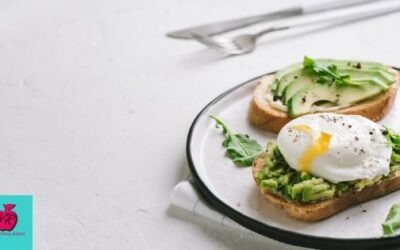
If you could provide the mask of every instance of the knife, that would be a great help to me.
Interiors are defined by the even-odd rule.
[[[305,15],[317,13],[359,5],[375,2],[381,0],[342,0],[340,1],[330,1],[322,4],[304,5],[296,6],[264,14],[241,18],[233,19],[225,21],[212,23],[188,28],[167,33],[168,37],[180,39],[192,39],[192,33],[202,34],[208,36],[219,34],[230,31],[249,26],[261,22],[287,18],[289,17]]]

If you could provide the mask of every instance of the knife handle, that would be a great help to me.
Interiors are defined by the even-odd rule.
[[[332,10],[337,9],[345,8],[353,6],[367,4],[367,3],[376,2],[380,0],[343,0],[337,1],[339,0],[335,0],[333,1],[325,2],[317,4],[303,4],[303,13],[306,14],[319,13]]]
[[[274,27],[274,29],[289,29],[293,28],[319,24],[326,23],[349,23],[359,21],[390,14],[395,13],[400,11],[400,5],[398,1],[394,1],[387,3],[383,4],[375,5],[373,9],[365,10],[351,13],[347,13],[335,15],[324,16],[316,18],[309,20],[310,19],[300,20],[290,20],[287,22]]]
[[[275,11],[273,12],[255,16],[241,19],[242,20],[236,20],[239,22],[231,22],[232,26],[232,27],[236,27],[233,29],[241,28],[261,22],[266,21],[270,21],[282,19],[293,16],[295,16],[303,14],[303,7],[299,6],[295,6],[295,7],[286,8],[282,10]]]
[[[194,27],[193,29],[194,33],[209,35],[215,35],[242,28],[256,24],[261,22],[268,21],[283,19],[288,17],[300,15],[303,13],[303,8],[299,6],[295,7],[287,8],[286,9],[277,11],[274,12],[250,17],[242,18],[220,22],[213,25],[207,25],[207,27]]]
[[[251,17],[234,20],[229,20],[225,22],[221,22],[213,27],[207,27],[207,35],[214,35],[246,27],[255,24],[266,21],[270,21],[282,19],[289,17],[323,12],[338,9],[375,2],[381,0],[332,0],[327,2],[316,4],[304,4],[300,6],[295,6],[276,11],[269,13],[264,14]],[[202,33],[201,31],[198,33]]]
[[[283,19],[287,17],[295,16],[305,14],[321,13],[327,11],[344,8],[353,7],[351,6],[361,5],[373,2],[379,1],[381,0],[333,0],[317,4],[304,4],[301,6],[296,6],[284,9],[262,15],[255,16],[243,19],[237,22],[232,22],[224,24],[227,26],[232,25],[233,29],[243,28],[260,22],[266,21],[270,21],[279,19]]]

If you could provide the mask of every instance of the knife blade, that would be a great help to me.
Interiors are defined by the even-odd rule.
[[[296,6],[264,14],[228,20],[220,22],[216,22],[183,29],[167,33],[167,36],[171,38],[184,39],[192,39],[192,33],[195,33],[210,36],[219,34],[245,27],[265,21],[271,21],[291,17],[323,12],[333,10],[350,7],[357,5],[361,5],[373,2],[379,1],[381,0],[343,0],[339,1],[332,1],[319,4]]]

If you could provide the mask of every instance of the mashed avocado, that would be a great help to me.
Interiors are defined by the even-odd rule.
[[[371,180],[365,179],[353,181],[343,182],[335,184],[321,178],[316,177],[306,172],[297,171],[289,167],[288,163],[286,162],[275,143],[269,142],[266,150],[261,157],[264,159],[264,166],[256,175],[261,189],[266,189],[271,192],[278,194],[290,201],[309,203],[328,199],[339,196],[344,192],[351,188],[352,189],[361,190],[366,187],[373,185],[386,178],[392,177],[400,168],[400,135],[392,133],[389,129],[385,128],[382,132],[386,137],[388,142],[393,148],[390,165],[390,173],[386,176],[380,175]]]

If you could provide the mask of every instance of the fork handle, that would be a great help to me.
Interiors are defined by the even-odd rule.
[[[335,22],[336,23],[356,21],[379,16],[396,12],[400,10],[400,5],[398,1],[389,2],[375,5],[374,8],[369,9],[355,12],[351,13],[346,13],[338,15],[333,15],[320,17],[315,19],[307,20],[294,20],[283,25],[280,28],[286,27],[287,29],[292,28],[299,27],[303,27],[323,23]]]
[[[300,7],[295,7],[271,14],[257,16],[252,19],[249,19],[248,22],[243,23],[240,27],[241,28],[254,24],[269,18],[274,17],[285,15],[289,16],[292,15],[301,14],[305,15],[310,14],[320,13],[333,10],[338,9],[346,8],[359,5],[363,5],[369,3],[383,1],[381,0],[343,0],[339,1],[335,0],[330,1],[318,4],[304,4]],[[275,27],[263,30],[257,33],[256,36],[259,37],[265,34],[281,30],[289,29],[290,28],[304,26],[314,24],[317,22],[329,22],[337,19],[337,17],[324,19],[323,17],[321,20],[284,26],[279,27]]]
[[[337,1],[332,1],[316,4],[312,4],[306,3],[302,5],[303,14],[310,14],[319,13],[335,9],[338,9],[350,7],[358,5],[363,5],[368,3],[380,1],[381,0],[343,0],[339,1],[335,0]]]
[[[391,3],[380,6],[377,6],[371,10],[363,11],[356,13],[344,13],[346,14],[325,17],[321,17],[316,19],[308,20],[296,20],[279,25],[271,27],[267,29],[262,30],[254,35],[259,37],[265,34],[270,33],[276,31],[295,28],[300,27],[310,26],[312,25],[332,22],[335,23],[345,23],[359,21],[370,18],[375,17],[382,16],[382,15],[394,13],[400,11],[400,6],[399,2],[393,2],[396,4]]]

